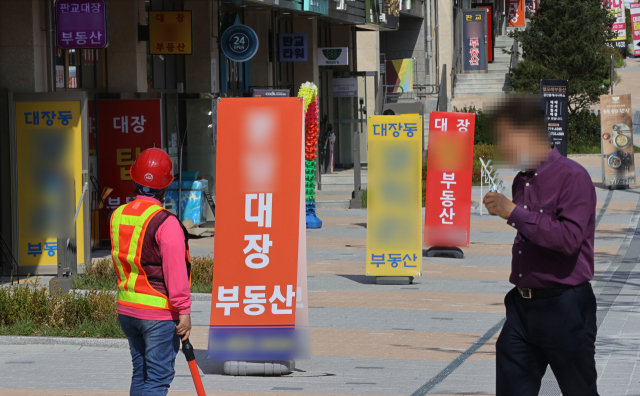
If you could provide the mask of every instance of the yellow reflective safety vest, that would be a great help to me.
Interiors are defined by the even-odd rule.
[[[154,202],[142,200],[135,200],[116,209],[112,215],[111,220],[112,257],[118,278],[118,292],[117,297],[118,303],[127,306],[146,309],[160,309],[178,311],[170,304],[162,270],[162,265],[159,247],[154,236],[158,228],[168,217],[175,216]],[[191,266],[187,232],[180,221],[185,237],[185,245],[186,249],[185,266],[189,280]]]

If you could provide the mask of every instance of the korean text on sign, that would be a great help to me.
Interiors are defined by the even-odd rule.
[[[304,244],[304,203],[302,179],[304,162],[303,149],[303,103],[297,98],[262,98],[232,99],[224,98],[218,102],[218,165],[226,170],[217,174],[216,198],[218,206],[227,208],[217,214],[216,223],[218,234],[213,258],[218,264],[214,271],[208,356],[228,360],[261,360],[276,357],[287,359],[293,355],[297,322],[297,310],[304,307],[302,287],[306,287],[298,277],[298,269],[301,262],[306,266],[306,248]],[[232,347],[233,342],[251,340],[253,347],[241,351]],[[263,346],[270,343],[286,346],[268,355]]]
[[[430,118],[429,141],[426,188],[424,244],[428,246],[468,246],[469,241],[472,170],[473,146],[475,122],[475,115],[468,113],[432,112]]]
[[[56,25],[57,43],[60,48],[65,49],[79,49],[102,48],[107,46],[106,6],[104,0],[57,0],[55,5],[56,9]]]
[[[421,208],[422,130],[422,117],[414,115],[390,116],[372,116],[368,118],[369,158],[368,181],[368,192],[367,231],[366,273],[371,276],[418,276],[421,270]]]
[[[306,33],[293,33],[289,34],[280,34],[280,62],[304,62],[308,60],[308,41]]]
[[[150,54],[157,55],[168,55],[177,54],[181,55],[188,54],[192,54],[192,16],[191,11],[153,11],[149,13],[149,36],[150,34],[149,46]]]

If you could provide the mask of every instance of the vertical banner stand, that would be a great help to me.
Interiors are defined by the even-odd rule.
[[[446,257],[462,259],[465,255],[459,246],[469,246],[471,205],[473,149],[475,122],[475,115],[470,113],[432,112],[430,117],[428,158],[426,182],[424,246],[432,246],[423,253],[427,257]],[[495,174],[492,178],[491,171],[482,160],[483,169],[491,181],[491,190],[498,191]]]
[[[216,203],[225,209],[215,214],[217,232],[213,259],[219,263],[214,270],[208,350],[207,358],[216,361],[223,374],[240,376],[253,375],[281,375],[290,373],[295,367],[295,359],[308,359],[310,355],[307,286],[306,278],[305,179],[304,102],[302,98],[219,98],[217,118],[218,128],[218,142]]]
[[[366,276],[376,276],[376,284],[406,285],[412,283],[414,277],[421,275],[422,248],[421,242],[422,195],[421,190],[422,154],[422,117],[418,115],[381,115],[368,117],[369,164],[368,175],[366,270]]]

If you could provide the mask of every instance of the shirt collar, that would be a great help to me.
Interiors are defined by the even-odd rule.
[[[538,173],[543,171],[559,158],[561,156],[555,146],[554,146],[551,151],[550,151],[546,160],[541,163],[538,167],[536,171]]]
[[[147,197],[142,195],[137,195],[136,200],[140,200],[147,201],[151,202],[159,206],[164,206],[156,199],[151,197]]]

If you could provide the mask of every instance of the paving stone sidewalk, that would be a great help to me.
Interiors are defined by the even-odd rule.
[[[282,377],[229,377],[220,374],[220,363],[205,360],[210,304],[205,298],[193,302],[193,342],[206,391],[215,395],[268,395],[293,394],[316,395],[489,395],[495,393],[495,342],[504,315],[503,296],[509,290],[510,252],[515,231],[497,217],[472,213],[471,247],[465,249],[465,259],[423,258],[423,275],[407,286],[381,286],[365,275],[366,210],[319,211],[325,225],[321,230],[307,230],[309,302],[313,356],[311,360],[296,362],[296,372]],[[640,215],[639,190],[611,191],[597,188],[599,222],[596,232],[596,279],[593,283],[599,302],[598,318],[600,325],[597,343],[597,361],[600,395],[640,395],[640,308],[637,303],[640,295],[640,232],[637,227]],[[0,359],[4,380],[0,382],[0,395],[70,396],[83,395],[125,396],[132,371],[128,349],[56,344],[52,345],[0,345]],[[195,395],[187,365],[180,354],[176,366],[177,374],[169,395]],[[594,156],[579,156],[574,158],[586,167],[594,179],[599,178],[600,170]],[[552,377],[547,377],[541,395],[560,395]],[[479,201],[480,189],[474,187],[472,196]],[[504,171],[505,180],[516,174]]]

